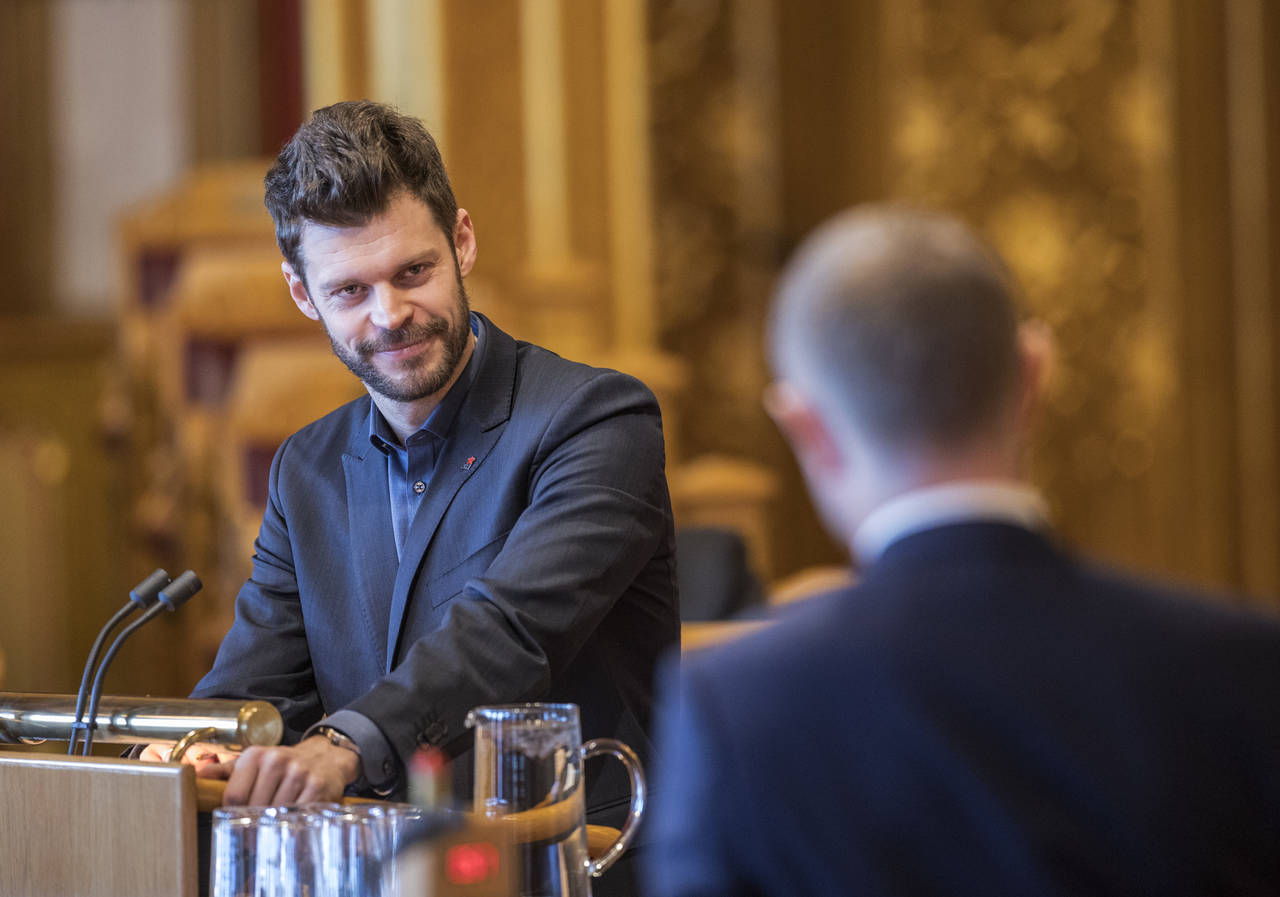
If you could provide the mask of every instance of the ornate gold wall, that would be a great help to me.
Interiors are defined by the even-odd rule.
[[[1277,164],[1280,12],[1264,0],[1186,3],[1169,0],[856,0],[301,0],[307,106],[370,92],[424,116],[441,137],[458,194],[476,221],[482,253],[472,289],[477,304],[520,335],[605,362],[611,353],[650,372],[662,395],[677,479],[710,453],[755,462],[776,475],[772,522],[752,528],[774,575],[842,556],[819,527],[785,447],[759,405],[768,373],[760,344],[772,280],[790,249],[823,217],[859,201],[899,198],[939,204],[966,217],[1004,251],[1024,287],[1027,312],[1049,320],[1059,336],[1059,362],[1033,448],[1032,466],[1065,538],[1088,554],[1203,583],[1245,588],[1272,603],[1280,589],[1280,372],[1276,352]],[[192,73],[190,122],[195,158],[203,163],[261,148],[259,104],[245,101],[265,38],[261,4],[197,0],[191,19],[200,66]],[[22,286],[0,304],[11,317],[41,305],[50,245],[49,80],[23,77],[2,107],[11,129],[3,156],[28,174],[5,204],[22,232],[7,242]],[[15,53],[57,45],[41,3],[23,2],[0,14]],[[98,555],[73,561],[67,580],[131,584],[147,570],[119,570]],[[50,392],[42,421],[91,420],[79,399]],[[771,491],[750,467],[729,467],[758,506]],[[74,521],[53,515],[58,544],[74,541]],[[713,477],[688,492],[705,496],[721,487]],[[94,507],[118,505],[103,486]],[[176,548],[170,567],[195,563]],[[6,384],[5,403],[18,403],[16,384]]]
[[[1162,162],[1169,141],[1168,64],[1162,53],[1142,54],[1142,14],[1136,3],[1092,2],[1041,4],[995,2],[956,4],[914,0],[885,7],[888,168],[886,193],[956,210],[986,233],[1008,260],[1023,286],[1026,312],[1049,322],[1058,340],[1058,360],[1034,452],[1036,480],[1049,493],[1057,519],[1071,539],[1115,557],[1158,567],[1166,558],[1171,522],[1160,504],[1161,449],[1170,445],[1179,375],[1173,354],[1178,318],[1152,269],[1163,261],[1151,206],[1162,199],[1150,170]]]
[[[1050,322],[1057,336],[1060,356],[1033,454],[1035,477],[1050,497],[1063,534],[1092,554],[1208,583],[1276,593],[1275,548],[1275,454],[1258,445],[1275,441],[1274,412],[1259,426],[1258,415],[1275,404],[1269,345],[1242,346],[1241,334],[1273,332],[1274,294],[1265,282],[1249,308],[1242,301],[1245,284],[1232,282],[1247,231],[1231,232],[1232,197],[1267,194],[1266,170],[1233,164],[1244,139],[1229,117],[1262,115],[1266,59],[1256,47],[1257,80],[1251,90],[1228,74],[1230,61],[1244,51],[1227,25],[1233,16],[1254,15],[1259,33],[1264,26],[1261,4],[1211,5],[1085,0],[1055,4],[914,0],[884,5],[884,76],[889,114],[886,193],[954,208],[985,232],[1008,259],[1024,287],[1027,312]],[[1249,415],[1237,404],[1246,392],[1262,400]],[[1266,226],[1270,213],[1258,208],[1250,224]]]
[[[657,308],[662,343],[689,363],[693,378],[682,431],[690,452],[742,453],[769,463],[777,457],[777,434],[761,412],[760,399],[766,380],[760,351],[769,280],[779,257],[776,104],[772,102],[773,49],[769,36],[749,50],[742,45],[750,39],[734,30],[741,23],[735,3],[705,2],[650,2],[651,132],[654,172]],[[751,92],[744,88],[763,79],[765,89]],[[758,11],[770,12],[771,3],[754,3]]]
[[[744,240],[741,230],[742,159],[760,155],[754,140],[725,127],[759,59],[734,57],[732,35],[740,17],[760,12],[755,4],[652,2],[655,128],[666,338],[693,362],[700,421],[689,424],[692,449],[741,439],[743,449],[782,468],[753,392],[764,366],[757,350],[762,296],[736,287],[729,272],[742,255],[768,260],[770,244],[789,246],[820,218],[844,205],[871,199],[905,199],[952,209],[979,228],[1007,256],[1024,289],[1026,313],[1048,320],[1058,337],[1058,361],[1032,451],[1033,477],[1048,495],[1063,537],[1090,555],[1185,579],[1275,596],[1278,589],[1275,308],[1272,268],[1276,113],[1266,102],[1276,74],[1275,15],[1264,3],[1180,4],[1159,0],[1075,0],[1053,4],[1000,0],[785,4],[777,8],[781,129],[767,135],[781,142],[782,214],[773,228]],[[777,535],[780,554],[807,559],[821,540],[806,515],[790,504],[798,522]],[[666,52],[676,61],[668,72],[660,63]]]
[[[580,0],[433,0],[416,27],[433,31],[429,52],[413,53],[422,36],[377,26],[399,0],[307,0],[307,101],[316,106],[392,80],[375,61],[404,57],[430,86],[406,97],[441,133],[457,192],[477,222],[483,252],[474,285],[477,302],[519,333],[578,356],[632,348],[680,365],[681,399],[666,411],[677,459],[727,453],[761,463],[780,477],[770,549],[775,574],[840,557],[811,514],[800,479],[758,400],[768,375],[760,344],[772,279],[791,247],[825,215],[861,200],[905,199],[943,206],[970,220],[1005,254],[1023,286],[1026,312],[1052,324],[1060,351],[1030,460],[1064,537],[1090,555],[1188,579],[1273,595],[1280,591],[1273,288],[1270,166],[1277,130],[1266,96],[1276,77],[1275,15],[1262,0],[1187,5],[1167,0],[971,0],[804,0],[615,0],[607,5]]]

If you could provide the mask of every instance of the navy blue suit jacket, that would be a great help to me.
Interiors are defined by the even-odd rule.
[[[514,340],[481,316],[486,351],[397,558],[391,523],[386,457],[369,442],[369,397],[349,403],[290,437],[278,450],[271,469],[269,501],[255,548],[252,575],[237,597],[235,622],[195,695],[267,699],[281,710],[289,744],[325,715],[349,708],[374,721],[403,765],[419,745],[438,745],[455,757],[470,748],[464,717],[476,705],[530,701],[572,702],[581,706],[583,737],[613,736],[647,754],[654,663],[679,638],[671,518],[659,408],[649,390],[632,377],[570,362],[535,346]],[[626,798],[625,774],[609,767],[588,792],[588,807]],[[467,778],[469,754],[453,764]]]
[[[698,895],[1203,895],[1280,894],[1280,623],[1082,565],[1030,531],[1007,525],[968,523],[917,533],[892,545],[859,585],[797,609],[795,616],[747,639],[686,660],[678,691],[664,692],[658,728],[660,756],[667,762],[647,870],[651,897]]]

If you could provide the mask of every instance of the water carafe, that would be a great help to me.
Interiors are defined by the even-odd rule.
[[[521,897],[591,897],[590,879],[603,873],[631,843],[644,808],[645,788],[643,773],[635,753],[619,740],[600,738],[582,745],[577,705],[541,703],[477,707],[467,716],[467,724],[475,729],[473,812],[484,817],[516,822],[522,833],[516,832],[516,861]],[[629,816],[618,839],[594,862],[588,856],[584,795],[583,760],[606,753],[624,762],[631,779],[631,803]]]

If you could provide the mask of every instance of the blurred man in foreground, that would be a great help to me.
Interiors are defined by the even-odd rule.
[[[769,342],[777,380],[767,404],[793,447],[828,524],[858,556],[866,575],[857,587],[817,599],[763,633],[689,659],[665,694],[659,729],[667,802],[657,805],[648,878],[654,896],[723,895],[1275,894],[1280,881],[1280,623],[1227,609],[1222,603],[1093,568],[1066,555],[1050,538],[1041,499],[1021,480],[1019,460],[1048,345],[1040,332],[1016,325],[1007,273],[996,257],[954,220],[921,212],[871,207],[839,216],[806,242],[781,279]]]

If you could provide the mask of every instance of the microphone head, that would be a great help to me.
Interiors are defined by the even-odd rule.
[[[158,599],[170,612],[175,611],[202,588],[202,582],[192,570],[187,570],[181,574],[171,583],[159,592]]]
[[[144,610],[155,604],[162,589],[170,584],[170,578],[166,571],[158,568],[149,575],[129,592],[129,599]]]

